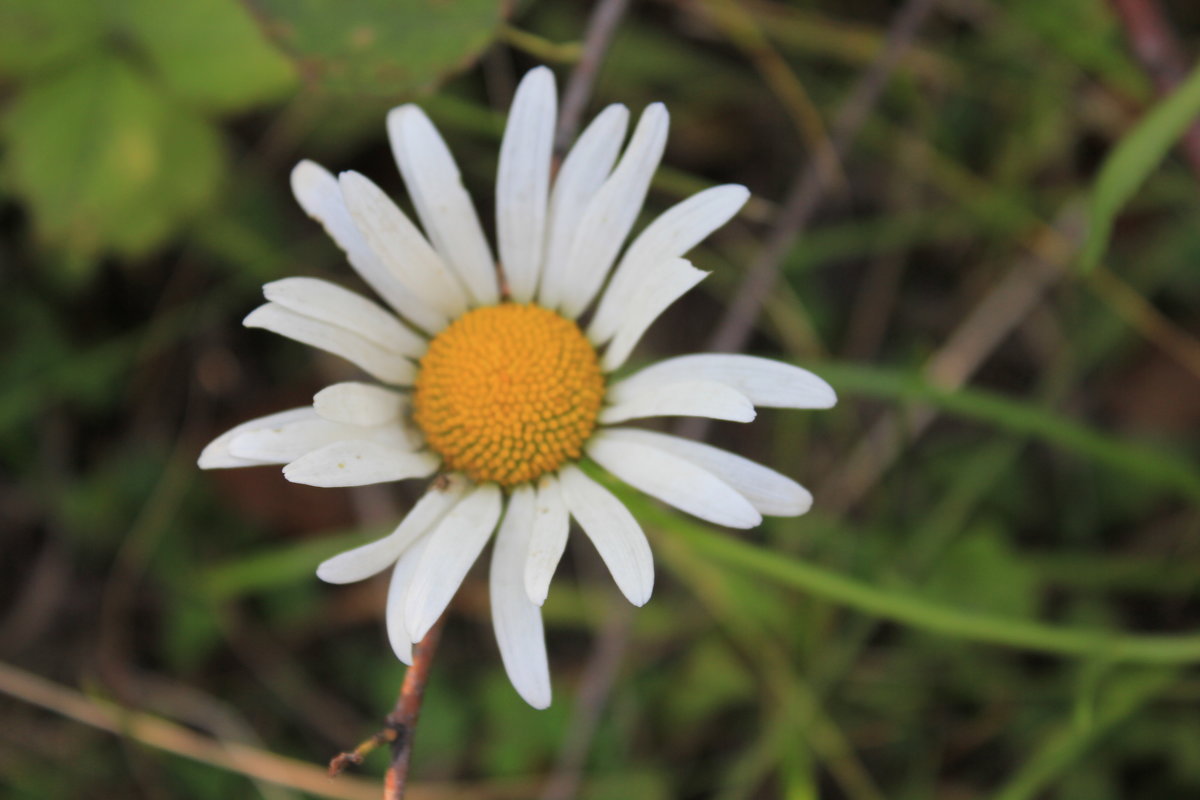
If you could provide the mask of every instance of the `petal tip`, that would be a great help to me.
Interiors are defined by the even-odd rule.
[[[534,691],[520,692],[522,698],[533,708],[537,710],[545,710],[551,705],[552,699],[552,694],[548,687],[543,690],[541,689]]]
[[[401,647],[397,647],[393,641],[393,651],[399,661],[407,666],[411,667],[413,662],[413,655],[411,645],[405,650]]]
[[[330,584],[341,585],[357,582],[365,578],[360,574],[356,575],[347,570],[346,560],[341,558],[345,553],[326,560],[319,565],[316,570],[316,576],[322,581]]]
[[[256,308],[244,317],[242,321],[243,326],[249,328],[255,328],[264,327],[262,324],[262,317],[269,312],[265,311],[269,304],[265,304]]]
[[[737,529],[751,529],[760,526],[764,517],[756,511],[752,514],[748,514],[740,515],[733,519],[729,520],[728,526]]]
[[[739,211],[751,197],[751,192],[746,186],[739,184],[728,184],[727,193],[731,201],[736,207]]]
[[[323,174],[327,174],[326,169],[316,162],[309,159],[302,159],[294,165],[290,174],[290,178],[293,185],[302,184],[309,180]]]
[[[406,618],[406,626],[415,642],[419,642],[426,636],[436,620],[428,621],[419,616],[410,614]]]
[[[525,587],[527,597],[533,604],[539,607],[543,607],[548,595],[548,586],[544,587],[534,582],[527,580]]]
[[[215,448],[213,443],[204,448],[197,458],[197,467],[203,470],[218,469],[225,465],[228,459],[223,451],[225,448]]]
[[[315,477],[309,469],[303,464],[299,463],[303,457],[286,465],[282,469],[282,473],[285,479],[292,483],[311,486],[321,487],[323,484],[315,480]]]
[[[412,103],[406,103],[390,110],[387,115],[386,123],[389,128],[396,126],[397,128],[410,126],[416,119],[425,117],[424,112],[416,105]]]

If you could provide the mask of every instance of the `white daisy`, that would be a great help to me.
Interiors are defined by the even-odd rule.
[[[267,303],[248,315],[245,325],[267,329],[342,357],[380,381],[340,383],[319,391],[312,404],[244,423],[211,442],[198,459],[202,469],[281,464],[287,480],[317,486],[349,486],[439,476],[391,535],[323,562],[316,574],[333,584],[358,581],[393,567],[386,614],[388,636],[399,659],[411,663],[412,649],[437,620],[498,525],[489,578],[493,621],[504,665],[519,695],[536,708],[549,706],[551,691],[540,609],[565,546],[571,517],[580,523],[627,599],[639,607],[650,598],[655,572],[645,535],[625,505],[577,466],[584,456],[645,493],[715,524],[747,529],[760,523],[762,515],[795,516],[808,510],[812,497],[801,485],[766,467],[709,445],[624,425],[633,419],[690,415],[748,423],[757,406],[827,409],[837,399],[827,383],[804,369],[751,356],[706,354],[673,358],[613,380],[648,326],[676,299],[706,276],[681,256],[739,211],[749,194],[741,185],[718,186],[695,195],[660,215],[617,257],[633,226],[665,146],[669,117],[661,103],[648,106],[618,160],[629,117],[624,105],[609,106],[583,132],[552,181],[550,161],[557,106],[553,74],[539,67],[526,74],[517,91],[501,147],[496,195],[500,272],[448,147],[420,108],[408,104],[390,112],[386,125],[397,162],[423,232],[369,179],[350,171],[335,177],[313,162],[301,162],[292,173],[292,189],[304,210],[323,224],[359,274],[392,309],[320,279],[291,277],[264,286]],[[585,329],[576,321],[596,304]]]

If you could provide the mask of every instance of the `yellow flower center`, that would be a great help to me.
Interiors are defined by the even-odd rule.
[[[413,396],[414,418],[433,450],[443,457],[446,468],[463,472],[477,482],[494,482],[509,487],[535,479],[582,455],[582,447],[595,427],[604,392],[604,382],[595,350],[574,322],[537,305],[506,303],[468,311],[435,337],[421,360]]]

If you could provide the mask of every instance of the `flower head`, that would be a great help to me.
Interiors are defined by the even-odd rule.
[[[669,504],[716,524],[745,528],[759,524],[762,515],[794,516],[806,512],[812,497],[799,484],[774,471],[716,447],[622,424],[647,417],[693,415],[748,423],[758,407],[828,408],[835,394],[823,380],[800,368],[756,357],[712,354],[676,357],[612,380],[650,324],[675,300],[704,277],[682,255],[734,215],[749,196],[744,186],[726,185],[704,191],[663,212],[622,252],[665,146],[668,116],[661,103],[647,107],[622,153],[629,112],[620,104],[608,107],[587,127],[551,180],[551,149],[557,110],[552,72],[539,67],[526,75],[518,88],[501,148],[496,194],[499,270],[449,150],[423,111],[409,104],[389,113],[387,132],[423,232],[374,184],[355,172],[334,176],[307,160],[293,170],[292,187],[301,206],[323,226],[390,310],[346,289],[315,278],[285,278],[263,288],[267,303],[247,316],[245,325],[267,329],[343,357],[379,381],[338,383],[317,393],[312,404],[241,424],[210,443],[198,460],[203,469],[283,463],[287,480],[318,486],[349,486],[439,476],[391,535],[323,562],[317,575],[333,584],[358,581],[392,567],[386,617],[389,640],[403,662],[442,613],[475,560],[496,531],[489,582],[494,625],[504,665],[517,691],[535,708],[549,705],[551,692],[540,610],[574,518],[593,543],[624,595],[637,606],[649,600],[654,576],[651,552],[640,526],[621,502],[576,465],[585,455],[620,479]],[[577,321],[592,309],[586,329]]]

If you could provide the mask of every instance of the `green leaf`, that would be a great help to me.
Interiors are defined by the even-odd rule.
[[[65,72],[31,83],[17,98],[3,124],[3,134],[9,149],[7,161],[12,186],[32,208],[39,237],[61,248],[81,266],[108,249],[137,256],[161,243],[188,217],[206,206],[214,195],[221,172],[222,156],[217,132],[207,122],[170,102],[121,59],[110,55],[94,55]]]
[[[245,9],[233,0],[175,0],[167,4],[157,0],[124,0],[124,22],[146,53],[165,84],[182,99],[206,109],[217,111],[238,111],[262,102],[282,98],[296,83],[294,65],[267,41]]]
[[[48,68],[77,57],[104,34],[106,20],[103,4],[88,0],[3,0],[0,4],[0,75],[22,76]]]
[[[386,0],[248,0],[267,34],[295,59],[302,74],[337,92],[394,96],[409,95],[434,87],[450,72],[462,69],[475,59],[495,36],[505,4],[492,0],[408,0],[402,3]]]
[[[1107,247],[1115,217],[1166,155],[1168,151],[1200,113],[1200,66],[1196,66],[1188,77],[1172,94],[1157,105],[1115,148],[1102,166],[1092,191],[1090,213],[1090,227],[1083,248],[1081,266],[1085,271],[1094,268],[1102,258]]]
[[[290,585],[301,579],[311,579],[318,565],[327,558],[383,535],[385,531],[368,531],[340,532],[250,554],[207,568],[200,578],[200,584],[208,596],[216,600],[222,600]]]

